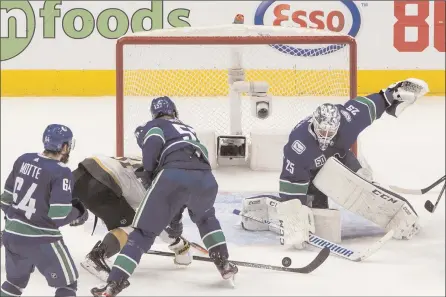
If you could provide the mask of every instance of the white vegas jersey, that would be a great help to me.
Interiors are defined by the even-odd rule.
[[[141,158],[125,157],[92,156],[94,157],[91,157],[100,167],[104,171],[108,173],[108,174],[122,191],[122,195],[131,207],[136,210],[145,195],[146,191],[134,173],[136,169],[142,166],[142,162]]]

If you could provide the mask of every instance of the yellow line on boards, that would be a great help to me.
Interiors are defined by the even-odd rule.
[[[2,99],[6,97],[82,97],[115,96],[115,70],[2,70],[0,79]],[[143,95],[147,96],[156,95],[185,96],[223,96],[228,94],[226,70],[137,70],[135,71],[126,71],[125,76],[126,81],[125,90],[126,95]],[[338,92],[347,90],[347,82],[348,72],[340,70],[335,71],[301,70],[271,70],[247,70],[246,75],[248,80],[267,80],[271,87],[270,91],[273,95],[282,96],[314,95],[316,89],[319,96],[343,96]],[[358,94],[363,95],[376,92],[392,83],[406,78],[413,77],[425,80],[429,85],[430,91],[429,95],[441,96],[445,94],[445,70],[358,70]],[[336,83],[336,88],[330,87],[330,83]]]

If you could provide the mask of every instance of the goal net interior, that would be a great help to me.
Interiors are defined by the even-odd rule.
[[[241,133],[249,138],[252,132],[271,134],[277,133],[287,135],[298,122],[311,114],[317,106],[325,102],[340,103],[356,96],[356,43],[352,37],[332,32],[310,29],[272,26],[252,26],[236,25],[180,28],[157,30],[125,36],[117,41],[117,155],[140,154],[133,132],[137,126],[150,120],[150,103],[153,98],[161,96],[169,96],[175,101],[182,121],[195,128],[198,134],[202,131],[212,131],[217,135],[229,135],[234,132],[232,127],[240,127]],[[231,98],[231,74],[234,69],[243,74],[243,80],[250,82],[266,82],[269,87],[267,93],[272,98],[268,118],[259,119],[253,111],[252,98],[249,93],[241,93],[238,102]],[[239,121],[236,126],[232,121]]]

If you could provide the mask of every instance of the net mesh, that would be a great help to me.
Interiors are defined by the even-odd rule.
[[[243,134],[248,136],[255,130],[269,132],[288,133],[302,119],[311,114],[315,107],[324,102],[343,102],[350,97],[350,75],[349,44],[271,44],[249,45],[207,44],[193,45],[125,44],[123,58],[124,132],[122,136],[126,153],[134,153],[139,152],[133,134],[135,127],[151,119],[149,109],[151,100],[156,96],[170,96],[177,104],[181,120],[195,128],[198,133],[203,130],[214,131],[218,135],[230,134],[230,107],[228,75],[228,69],[242,67],[245,72],[245,81],[263,81],[270,85],[268,93],[272,96],[271,115],[265,119],[260,119],[255,116],[250,98],[245,93],[241,101],[241,125]],[[226,26],[196,28],[182,28],[152,31],[135,37],[140,40],[146,36],[175,36],[199,38],[203,36],[228,36],[236,38],[242,36],[339,36],[338,34],[325,31],[280,27],[232,25]],[[234,60],[235,52],[240,59]]]

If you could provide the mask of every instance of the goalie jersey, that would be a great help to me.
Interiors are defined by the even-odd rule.
[[[319,170],[330,157],[334,156],[341,160],[345,158],[350,148],[356,141],[360,133],[377,119],[379,119],[390,104],[383,95],[376,93],[363,97],[358,97],[353,100],[347,101],[344,105],[338,104],[337,106],[341,114],[341,123],[336,135],[332,140],[328,148],[324,152],[320,149],[318,140],[312,128],[311,120],[311,116],[306,118],[297,124],[290,134],[288,141],[283,150],[284,156],[282,170],[280,177],[279,194],[282,199],[305,198],[311,181]]]
[[[83,160],[79,165],[84,167],[94,178],[109,188],[119,197],[123,197],[133,209],[137,208],[144,197],[146,190],[136,176],[135,171],[142,166],[142,161],[140,158],[120,157],[93,156]]]

